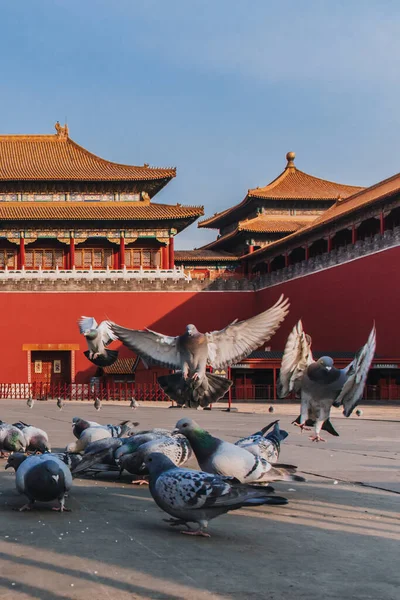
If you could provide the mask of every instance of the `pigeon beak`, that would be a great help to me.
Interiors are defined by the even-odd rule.
[[[57,484],[59,480],[59,475],[52,475],[52,477]]]

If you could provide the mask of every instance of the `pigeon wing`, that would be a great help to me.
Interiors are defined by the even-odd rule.
[[[92,329],[97,329],[98,325],[97,322],[94,317],[81,316],[78,322],[79,330],[80,328],[80,333],[82,334],[86,331]]]
[[[220,369],[236,362],[247,356],[262,344],[270,339],[286,316],[289,308],[289,301],[282,295],[274,306],[267,310],[251,318],[241,321],[235,321],[222,330],[206,333],[208,345],[208,363],[215,369]]]
[[[376,330],[374,325],[371,331],[367,342],[356,355],[352,362],[345,370],[347,375],[347,379],[340,393],[336,399],[335,404],[339,405],[342,404],[344,408],[343,413],[346,417],[349,417],[360,399],[362,395],[370,366],[375,353],[376,343]]]
[[[111,324],[111,329],[113,333],[124,345],[134,352],[147,359],[167,368],[180,369],[181,365],[178,343],[179,338],[160,334],[150,330],[133,330],[125,328],[115,324]]]
[[[219,497],[224,496],[229,493],[231,486],[220,477],[206,473],[183,469],[173,469],[165,473],[158,478],[155,485],[155,490],[160,499],[174,509],[183,510],[198,509],[214,503]]]
[[[111,327],[111,322],[109,321],[103,321],[98,325],[97,329],[104,346],[108,346],[111,342],[117,340],[117,339],[116,335],[112,332]]]
[[[307,367],[314,361],[311,350],[311,338],[304,332],[301,319],[293,329],[288,338],[285,348],[281,364],[278,386],[278,397],[283,398],[293,391],[298,392],[300,389],[300,384],[302,376]]]

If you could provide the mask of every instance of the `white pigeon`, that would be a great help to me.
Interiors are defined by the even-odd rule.
[[[376,331],[374,325],[371,331],[367,342],[355,356],[351,363],[344,369],[335,369],[333,358],[324,355],[315,362],[311,350],[311,337],[305,334],[300,320],[293,329],[288,338],[281,365],[278,392],[279,397],[285,397],[293,391],[301,396],[301,413],[295,422],[302,430],[314,425],[315,433],[310,439],[317,442],[325,441],[320,434],[322,428],[332,435],[338,436],[330,420],[330,413],[332,405],[338,407],[343,404],[343,413],[346,417],[350,416],[362,396],[369,369],[375,352],[376,344]]]
[[[105,320],[98,325],[94,317],[90,317],[82,316],[78,322],[80,333],[85,336],[88,346],[88,350],[84,352],[85,356],[96,366],[103,367],[112,365],[117,359],[118,355],[118,351],[110,350],[107,348],[111,342],[117,339],[110,328],[110,322]]]

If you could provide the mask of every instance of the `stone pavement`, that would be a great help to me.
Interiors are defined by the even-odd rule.
[[[399,560],[400,523],[399,511],[400,495],[400,409],[363,407],[363,418],[334,418],[340,438],[329,438],[326,444],[314,444],[290,424],[299,407],[292,405],[276,405],[274,415],[264,414],[249,406],[241,406],[242,412],[194,411],[142,406],[134,412],[125,405],[109,404],[96,413],[92,406],[84,403],[69,403],[63,411],[58,411],[54,402],[37,402],[31,411],[21,401],[1,401],[0,418],[8,422],[20,420],[42,427],[48,432],[54,448],[63,448],[72,438],[70,419],[77,415],[104,423],[115,423],[128,418],[140,421],[140,427],[171,426],[184,415],[189,415],[213,433],[231,441],[253,432],[277,417],[290,434],[282,446],[281,461],[296,464],[308,479],[307,483],[276,483],[276,490],[291,501],[284,507],[257,507],[234,512],[212,521],[209,528],[212,538],[206,539],[183,536],[162,521],[164,515],[153,502],[146,488],[131,486],[129,477],[117,482],[110,477],[76,480],[67,503],[73,512],[61,514],[52,512],[47,505],[40,505],[29,514],[12,511],[24,502],[15,489],[14,475],[0,467],[0,598],[54,600],[79,599],[114,600],[158,598],[164,600],[228,599],[299,600],[317,596],[325,599],[398,600],[400,587]]]

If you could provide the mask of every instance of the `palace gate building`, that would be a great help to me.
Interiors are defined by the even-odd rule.
[[[245,400],[274,398],[280,361],[287,336],[299,317],[312,338],[314,355],[331,354],[340,367],[348,363],[356,350],[365,342],[374,320],[377,328],[377,353],[369,379],[368,395],[393,399],[400,398],[400,352],[396,322],[400,293],[398,270],[400,255],[400,174],[367,189],[334,183],[308,175],[295,167],[293,153],[288,153],[286,170],[266,188],[251,189],[241,203],[200,223],[220,229],[217,241],[195,251],[174,252],[174,237],[203,214],[203,207],[155,202],[155,197],[176,175],[175,169],[115,164],[94,155],[71,140],[67,127],[57,124],[54,135],[0,135],[0,303],[3,331],[3,349],[0,364],[0,394],[12,395],[18,384],[55,391],[55,386],[67,386],[71,397],[80,384],[103,382],[116,398],[121,385],[131,390],[147,389],[150,397],[157,397],[155,379],[163,371],[153,368],[147,371],[126,348],[121,348],[118,362],[101,372],[85,358],[86,341],[78,332],[77,321],[81,315],[93,315],[99,322],[106,318],[132,328],[149,328],[172,336],[182,332],[186,324],[193,321],[202,332],[221,328],[236,318],[247,318],[271,306],[282,292],[291,299],[291,311],[276,335],[250,357],[233,366],[230,373],[235,382],[232,397]],[[173,183],[163,195],[173,194]]]

